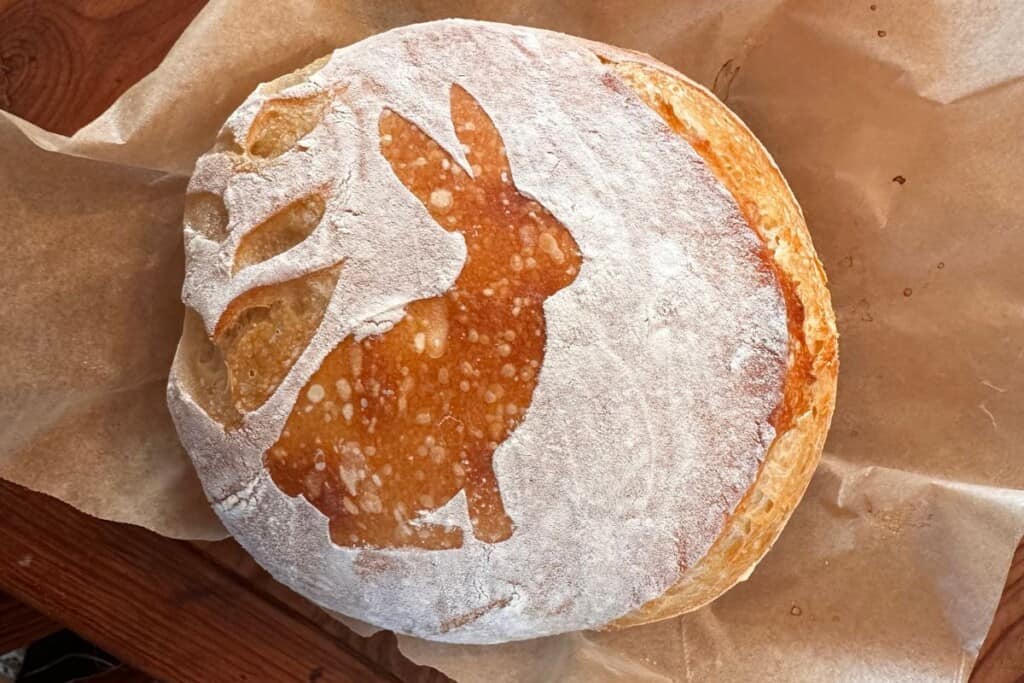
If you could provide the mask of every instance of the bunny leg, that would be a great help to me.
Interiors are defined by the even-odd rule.
[[[506,512],[492,465],[492,454],[488,454],[473,470],[467,478],[465,488],[470,518],[474,535],[478,539],[487,543],[497,543],[508,539],[516,527]]]

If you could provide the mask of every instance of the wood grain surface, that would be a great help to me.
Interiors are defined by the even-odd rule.
[[[19,548],[19,558],[33,557],[28,567],[0,557],[0,585],[28,604],[74,628],[147,672],[174,680],[204,680],[202,667],[236,666],[252,680],[266,680],[269,673],[304,670],[310,680],[402,680],[428,682],[447,680],[437,672],[410,664],[398,651],[390,633],[364,640],[273,581],[233,543],[203,544],[198,549],[129,527],[96,521],[42,496],[0,482],[0,544]],[[70,134],[101,113],[126,89],[154,68],[207,0],[0,0],[0,106],[54,132]],[[1024,542],[1016,553],[997,614],[973,672],[973,683],[1024,683]],[[222,611],[238,621],[230,631],[211,615]],[[158,595],[166,604],[142,604],[132,595]],[[178,652],[175,662],[168,659],[170,650]],[[183,676],[181,666],[196,677]],[[162,641],[176,648],[154,646]]]
[[[0,587],[18,601],[61,623],[136,668],[162,680],[188,682],[225,681],[308,681],[440,683],[449,680],[434,670],[413,664],[399,653],[390,634],[364,640],[328,617],[310,618],[317,608],[278,586],[260,572],[238,573],[225,561],[213,561],[204,550],[220,544],[219,557],[238,557],[242,551],[228,541],[203,548],[159,536],[135,526],[105,522],[84,514],[55,499],[0,480]],[[262,590],[273,584],[286,602]]]
[[[102,113],[123,91],[157,66],[178,36],[205,4],[205,0],[0,0],[0,107],[55,132],[70,134]]]
[[[23,647],[60,629],[61,625],[57,622],[43,615],[36,610],[4,593],[0,592],[0,654]]]

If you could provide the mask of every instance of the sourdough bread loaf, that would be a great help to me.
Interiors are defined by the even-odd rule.
[[[835,325],[824,277],[795,198],[762,146],[733,114],[704,89],[646,56],[548,31],[453,19],[406,27],[371,37],[257,89],[225,124],[213,149],[199,160],[186,197],[186,325],[169,381],[169,406],[214,507],[230,531],[274,577],[327,608],[403,633],[450,642],[491,643],[589,628],[619,627],[673,616],[706,604],[747,575],[776,538],[805,489],[821,453],[834,401],[837,365]]]

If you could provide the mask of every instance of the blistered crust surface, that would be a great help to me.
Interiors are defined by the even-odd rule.
[[[178,355],[169,388],[169,402],[181,436],[225,525],[275,577],[327,607],[402,633],[456,642],[496,642],[600,626],[661,595],[705,555],[754,480],[774,433],[770,419],[779,402],[787,361],[787,316],[777,280],[761,259],[762,246],[732,198],[698,154],[580,40],[544,31],[474,22],[449,21],[398,29],[338,51],[305,79],[260,89],[228,120],[218,148],[199,160],[189,193],[222,197],[228,223],[186,230],[187,269],[183,297],[212,335],[231,302],[251,291],[341,265],[339,280],[318,328],[270,397],[230,430],[205,414],[181,380],[185,361]],[[439,296],[451,287],[466,260],[463,238],[439,227],[397,179],[378,149],[377,124],[384,109],[400,111],[471,174],[451,124],[448,102],[453,83],[472,93],[501,132],[518,189],[548,209],[572,233],[584,260],[576,280],[543,303],[548,332],[544,363],[526,417],[494,454],[494,470],[516,533],[495,545],[466,534],[463,546],[449,550],[342,548],[330,542],[327,519],[306,500],[281,493],[263,466],[262,456],[278,438],[300,390],[330,351],[347,337],[385,332],[413,301]],[[277,255],[236,268],[234,256],[249,233],[311,193],[325,198],[323,215],[313,232]],[[237,167],[229,155],[248,144],[254,120],[270,113],[305,126],[307,107],[290,108],[289,101],[324,103],[304,136],[255,141],[262,160],[257,171]],[[464,495],[422,520],[470,529]]]

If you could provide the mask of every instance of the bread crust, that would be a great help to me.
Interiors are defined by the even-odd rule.
[[[834,410],[838,370],[838,336],[824,269],[814,250],[804,217],[793,193],[769,154],[745,124],[707,89],[648,57],[619,51],[610,54],[601,46],[602,59],[677,133],[693,147],[734,198],[751,228],[759,235],[786,298],[790,343],[783,397],[774,417],[777,432],[755,481],[727,521],[720,536],[700,562],[685,569],[676,583],[660,596],[605,626],[616,629],[667,619],[702,607],[748,577],[777,539],[807,487],[819,461]]]
[[[769,389],[760,394],[763,400],[757,424],[761,430],[757,453],[748,458],[742,480],[733,479],[733,485],[723,484],[721,474],[730,470],[717,461],[695,458],[705,463],[707,480],[719,483],[693,498],[693,509],[684,514],[673,512],[659,516],[672,529],[690,524],[691,533],[702,533],[693,520],[710,520],[695,546],[687,549],[684,542],[666,546],[657,559],[665,577],[654,589],[639,596],[631,586],[632,601],[613,612],[577,615],[573,610],[604,608],[609,593],[603,587],[582,589],[552,612],[525,608],[498,594],[503,585],[499,580],[492,591],[498,598],[478,607],[480,588],[471,589],[451,604],[424,600],[429,588],[451,599],[454,570],[461,572],[462,584],[470,585],[484,572],[467,561],[457,564],[452,560],[453,571],[439,571],[440,560],[452,557],[439,555],[429,563],[413,564],[425,558],[421,553],[409,553],[397,559],[419,567],[420,575],[400,575],[401,564],[367,563],[374,553],[342,548],[328,540],[309,533],[323,523],[321,514],[306,506],[293,504],[294,499],[277,489],[253,456],[256,451],[263,452],[271,440],[258,447],[254,445],[274,436],[268,431],[281,411],[292,408],[296,382],[267,383],[266,389],[274,393],[269,400],[262,393],[255,402],[262,405],[251,416],[228,425],[226,433],[210,421],[193,403],[201,388],[224,392],[226,384],[223,373],[211,375],[194,387],[173,373],[169,401],[185,443],[196,462],[211,498],[225,522],[260,562],[267,566],[276,577],[323,605],[414,635],[456,642],[498,642],[581,628],[616,628],[667,618],[696,608],[713,599],[748,574],[774,541],[805,489],[821,452],[833,405],[837,362],[835,327],[823,271],[814,253],[799,207],[771,159],[742,123],[708,92],[646,56],[572,38],[565,40],[573,59],[563,63],[557,47],[565,36],[516,28],[456,21],[438,23],[438,32],[459,37],[460,50],[473,41],[475,31],[490,31],[518,49],[505,55],[510,58],[522,54],[523,45],[535,45],[538,38],[544,43],[538,55],[526,50],[543,68],[551,88],[556,88],[566,80],[565,64],[590,78],[591,91],[600,94],[593,102],[612,102],[616,113],[622,97],[641,131],[647,131],[646,150],[656,158],[668,178],[686,179],[688,167],[674,164],[682,157],[695,165],[698,160],[671,137],[634,97],[634,92],[695,150],[711,173],[702,170],[697,180],[677,187],[674,195],[663,196],[664,207],[655,224],[688,223],[683,215],[693,204],[712,212],[712,224],[728,225],[741,240],[759,288],[772,291],[771,325],[764,327],[772,332],[772,349],[766,352],[759,335],[747,347],[755,350],[752,357],[765,357],[776,373]],[[305,81],[326,63],[322,60],[262,87],[229,123],[231,129],[220,137],[212,155],[200,165],[191,190],[201,198],[214,198],[223,193],[230,173],[249,173],[264,164],[273,165],[276,157],[288,158],[286,153],[323,112],[323,86],[310,87]],[[191,289],[186,282],[186,292],[203,310],[204,318],[195,317],[194,332],[205,341],[206,334],[218,335],[217,319],[224,316],[219,281],[193,263],[196,279]],[[322,216],[324,210],[292,210],[302,202],[293,202],[286,207],[289,244],[310,234],[309,228]],[[306,377],[320,349],[330,342],[327,338],[299,343],[307,348],[294,371],[289,370],[289,376]],[[614,539],[626,534],[625,543],[636,541],[630,518],[610,516],[599,508],[594,517],[611,525]],[[730,399],[714,410],[716,428],[698,454],[708,453],[732,423],[723,417],[734,402]],[[226,211],[213,211],[213,217],[191,223],[216,228],[209,231],[215,240],[244,233],[244,228],[227,231]],[[548,576],[519,548],[508,556],[523,564],[523,577]],[[576,123],[590,111],[603,111],[574,99],[562,102],[562,111],[572,112]],[[370,578],[379,584],[375,593],[339,592],[331,587],[346,584],[360,586]],[[589,132],[601,137],[617,119],[618,114],[598,120]],[[747,334],[751,327],[751,317],[733,313],[737,334]],[[716,248],[704,253],[704,263],[726,263],[729,257]],[[532,404],[533,420],[523,423],[528,427],[544,429],[543,410]],[[235,254],[235,268],[241,275],[227,282],[232,286],[244,276],[246,268],[259,269],[259,264],[249,266]],[[632,223],[647,219],[651,203],[636,203]],[[666,502],[687,492],[677,483],[667,487],[672,493],[653,495]],[[674,449],[662,449],[661,467],[679,460]],[[665,410],[663,431],[672,431],[677,410]],[[446,119],[431,126],[436,140],[451,125]],[[176,368],[194,354],[184,339]],[[636,143],[637,137],[620,136],[617,149],[625,150]],[[631,575],[643,582],[655,576],[655,570],[641,569]],[[593,563],[597,569],[590,574],[609,581],[605,563]],[[437,265],[431,265],[432,272],[440,272],[449,265],[438,250]],[[231,205],[232,215],[258,222],[255,212],[251,216]],[[745,294],[730,300],[737,306],[757,299]],[[544,168],[541,158],[521,165],[522,169]],[[752,228],[764,244],[761,251],[744,226]],[[617,236],[622,222],[608,222],[608,233]],[[642,599],[649,602],[606,624],[608,619],[636,606]],[[301,250],[301,246],[290,255],[286,251],[279,263],[289,263]],[[463,65],[468,74],[479,67],[481,58]],[[559,560],[567,547],[561,542],[551,557]],[[739,281],[729,277],[717,280],[717,288]],[[652,597],[676,579],[678,566],[681,578],[657,598]],[[353,103],[377,100],[349,93]],[[239,164],[235,169],[221,168],[226,157]],[[768,418],[782,382],[782,400]],[[249,240],[261,248],[268,245],[278,250],[281,244]],[[272,309],[264,327],[273,330],[275,318]],[[398,32],[430,34],[420,26]],[[719,493],[728,489],[728,497],[715,508]],[[546,599],[549,584],[542,585],[537,595]],[[716,342],[706,347],[714,349],[729,348],[727,344]],[[720,209],[711,210],[701,203],[706,198]],[[245,150],[256,150],[261,160],[253,160]],[[317,327],[323,311],[319,309],[311,325]],[[724,187],[733,196],[735,207],[720,189]],[[505,101],[506,111],[516,111],[516,104]],[[750,375],[768,377],[768,372],[757,369]],[[544,523],[549,523],[551,512],[542,510]],[[393,219],[394,225],[408,231],[405,223]],[[666,190],[653,184],[659,199]],[[235,193],[231,198],[234,203],[247,197]],[[202,249],[212,249],[211,243],[196,242]],[[478,83],[479,91],[487,94],[486,83]],[[661,546],[643,541],[639,545],[653,548]],[[302,169],[292,169],[292,176],[302,176]],[[407,586],[415,586],[414,592],[400,593]],[[583,186],[574,198],[596,184]],[[280,211],[265,221],[278,221]],[[231,408],[231,395],[221,402]],[[593,444],[589,453],[594,453],[602,444]],[[523,480],[515,490],[527,490]],[[563,124],[561,130],[570,130],[575,126]],[[275,529],[275,534],[267,534],[268,525]],[[423,577],[424,568],[435,573]],[[552,433],[550,426],[544,432],[545,438]],[[520,139],[519,152],[527,148]],[[673,384],[665,389],[669,393],[675,391]],[[358,594],[359,603],[348,598]],[[289,184],[295,179],[283,174]],[[711,330],[722,330],[716,322]],[[352,282],[369,282],[357,277]],[[280,365],[279,359],[274,358],[272,365]],[[604,254],[612,262],[616,262],[612,255]],[[208,301],[197,295],[211,295]],[[247,413],[252,406],[241,405]],[[721,522],[723,531],[715,536]],[[414,109],[407,99],[406,109]],[[375,61],[366,68],[376,69]],[[412,298],[425,298],[427,292]],[[257,259],[269,256],[260,252]],[[274,278],[275,287],[283,285]],[[748,424],[740,419],[735,424]],[[771,439],[770,449],[764,450]]]

